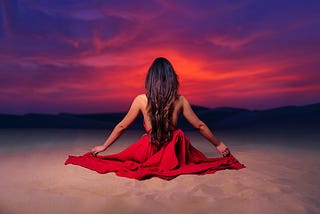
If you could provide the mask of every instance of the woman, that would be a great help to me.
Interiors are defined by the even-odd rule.
[[[155,59],[148,71],[145,83],[146,93],[139,95],[134,99],[126,116],[117,124],[108,138],[103,145],[96,146],[89,152],[82,156],[71,156],[66,160],[65,164],[76,164],[96,171],[100,173],[114,172],[120,176],[141,180],[153,177],[158,177],[167,180],[173,179],[181,174],[208,174],[223,169],[240,169],[246,167],[234,158],[225,144],[217,139],[210,130],[205,123],[200,120],[193,111],[187,99],[183,96],[178,94],[178,90],[179,84],[177,76],[171,64],[167,59],[162,57]],[[145,127],[147,134],[135,143],[120,153],[103,156],[97,156],[99,153],[104,151],[116,141],[121,135],[135,120],[141,111]],[[219,158],[208,158],[203,154],[191,145],[188,138],[184,134],[177,126],[178,118],[181,112],[189,123],[201,133],[207,140],[213,144],[218,151],[223,157]]]

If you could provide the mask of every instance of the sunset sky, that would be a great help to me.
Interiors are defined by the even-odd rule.
[[[149,66],[156,57],[161,56],[168,58],[177,72],[181,84],[180,91],[192,104],[210,107],[220,107],[224,106],[254,109],[266,109],[289,105],[302,105],[320,102],[320,1],[264,0],[266,1],[248,0],[239,1],[235,0],[215,1],[183,0],[179,1],[157,0],[112,0],[108,1],[84,0],[0,0],[0,113],[20,114],[29,113],[97,113],[126,111],[137,94],[144,93],[144,79]]]

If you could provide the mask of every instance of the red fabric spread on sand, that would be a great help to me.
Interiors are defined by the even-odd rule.
[[[166,180],[170,180],[182,174],[196,174],[200,175],[214,173],[219,170],[228,169],[236,169],[238,170],[246,166],[242,164],[231,154],[227,157],[208,158],[201,152],[192,146],[187,136],[180,129],[176,129],[173,134],[173,137],[171,141],[167,143],[158,151],[155,147],[149,140],[149,136],[145,135],[136,142],[121,152],[114,154],[102,156],[103,155],[94,156],[89,152],[81,156],[69,156],[65,162],[65,164],[75,164],[95,171],[101,173],[115,172],[119,176],[141,180],[147,179],[153,177],[158,177]]]

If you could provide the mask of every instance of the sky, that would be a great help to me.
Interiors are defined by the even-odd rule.
[[[205,0],[172,0],[112,0],[108,1],[86,0],[0,0],[0,113],[11,114],[42,113],[99,113],[127,111],[135,96],[145,92],[144,81],[148,68],[156,57],[166,57],[173,65],[179,77],[180,91],[192,104],[207,107],[230,107],[260,110],[290,105],[305,105],[320,102],[320,1],[270,0],[223,0],[219,1]]]

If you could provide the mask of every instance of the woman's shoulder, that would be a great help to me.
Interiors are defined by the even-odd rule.
[[[183,95],[179,94],[178,94],[175,104],[175,108],[182,109],[186,102],[186,99]]]
[[[135,99],[134,97],[135,101],[146,103],[144,102],[148,102],[148,99],[145,93],[144,94],[140,94],[136,95]],[[187,101],[187,99],[182,94],[178,94],[177,99],[177,100],[179,103],[183,103]]]
[[[147,100],[147,98],[146,94],[138,94],[135,98],[135,99],[142,100]]]
[[[146,94],[140,94],[136,95],[136,97],[134,99],[135,102],[142,103],[142,104],[147,102],[147,99]]]
[[[135,99],[136,98],[137,99],[147,99],[147,97],[145,93],[141,94],[136,95]],[[177,99],[181,100],[185,100],[186,99],[185,96],[181,95],[183,94],[178,94],[177,97]]]
[[[188,99],[184,98],[186,97],[184,96],[180,94],[179,93],[177,100],[180,102],[184,102]]]
[[[182,109],[187,108],[188,108],[188,107],[190,104],[187,98],[184,96],[180,94],[179,95],[179,96],[177,100],[177,106],[180,106]]]

